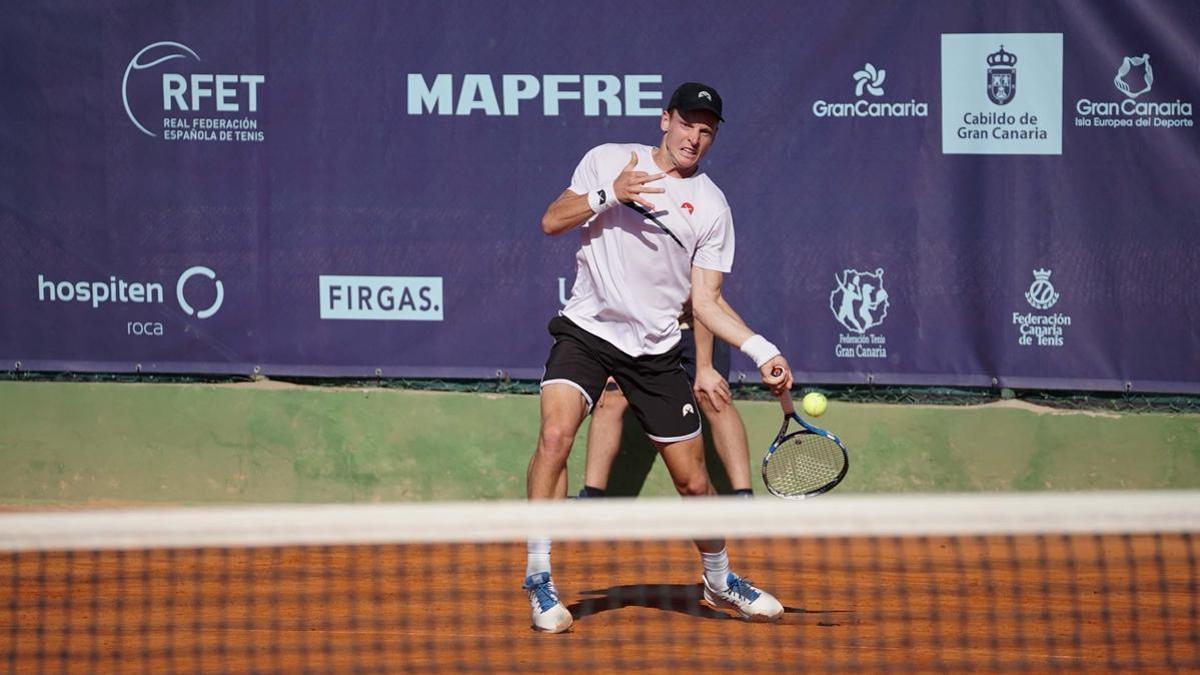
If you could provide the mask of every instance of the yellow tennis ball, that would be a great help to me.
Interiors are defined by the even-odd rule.
[[[810,416],[815,417],[819,417],[826,411],[827,405],[827,399],[823,394],[816,392],[810,392],[803,398],[802,405],[805,412]]]

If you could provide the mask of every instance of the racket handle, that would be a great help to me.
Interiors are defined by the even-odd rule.
[[[786,415],[791,415],[795,413],[794,405],[789,391],[785,390],[779,396],[781,405]],[[772,369],[771,375],[775,377],[783,376],[784,372],[781,367],[777,366]]]

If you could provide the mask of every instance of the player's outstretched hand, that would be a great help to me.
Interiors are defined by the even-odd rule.
[[[665,192],[664,188],[647,186],[646,184],[660,179],[666,174],[662,173],[651,174],[636,170],[638,162],[636,152],[631,152],[631,160],[613,182],[613,190],[619,202],[625,203],[633,202],[638,204],[648,211],[653,212],[657,209],[653,204],[641,198],[640,194],[649,193],[661,193]]]
[[[726,380],[714,368],[698,368],[696,372],[696,380],[693,387],[694,393],[698,398],[702,396],[707,397],[715,412],[721,412],[722,406],[730,404],[732,399],[730,388]]]
[[[784,357],[780,353],[766,362],[760,368],[760,372],[763,382],[771,390],[772,394],[778,396],[792,388],[793,380],[791,369]]]

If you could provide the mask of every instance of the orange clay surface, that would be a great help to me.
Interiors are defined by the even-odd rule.
[[[412,545],[308,548],[0,554],[0,667],[9,671],[126,672],[426,671],[577,672],[919,671],[1184,670],[1200,667],[1197,642],[1195,546],[1189,536],[855,539],[730,542],[734,569],[781,598],[787,612],[778,624],[746,623],[700,605],[699,556],[687,542],[555,543],[554,577],[576,623],[562,635],[535,634],[529,627],[529,603],[519,587],[524,571],[524,544]]]

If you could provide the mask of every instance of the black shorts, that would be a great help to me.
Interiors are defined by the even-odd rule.
[[[677,345],[664,354],[631,357],[608,342],[587,332],[565,317],[557,316],[549,322],[548,330],[555,341],[547,361],[541,386],[553,383],[569,384],[579,390],[586,400],[589,412],[602,393],[609,375],[617,382],[646,433],[654,441],[665,443],[687,440],[701,434],[701,422],[698,405],[692,392],[691,380],[681,366],[681,347]]]

